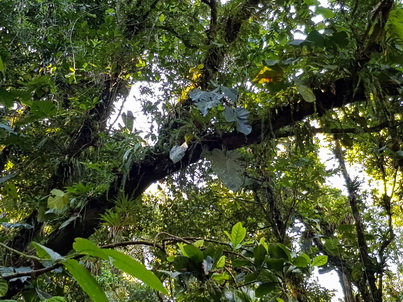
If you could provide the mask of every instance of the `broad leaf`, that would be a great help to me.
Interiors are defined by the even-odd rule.
[[[217,89],[213,91],[209,92],[203,91],[199,89],[196,89],[189,92],[189,96],[196,104],[196,105],[204,117],[208,114],[208,110],[215,107],[219,104],[221,103],[221,99],[223,98],[223,95],[217,92]]]
[[[214,280],[219,281],[223,281],[230,280],[231,278],[228,274],[224,272],[225,273],[216,273],[212,274],[211,278]]]
[[[294,259],[293,259],[292,263],[297,267],[308,267],[311,262],[311,260],[308,255],[307,255],[303,253],[304,254],[302,254]]]
[[[325,44],[325,40],[322,34],[315,30],[314,30],[310,32],[305,40],[311,42],[312,44],[318,47],[323,48]]]
[[[180,249],[181,250],[183,255],[196,261],[196,262],[200,262],[202,261],[204,256],[202,251],[200,249],[193,245],[187,244],[183,244],[185,245],[179,245]]]
[[[88,270],[77,261],[73,259],[66,259],[63,263],[67,270],[69,271],[80,286],[89,296],[94,302],[109,302],[109,301],[101,287],[96,281],[94,277],[90,274]]]
[[[0,277],[0,297],[1,297],[5,296],[8,290],[8,284],[6,280]]]
[[[54,262],[61,260],[65,260],[65,258],[58,253],[47,247],[36,242],[32,242],[32,244],[34,247],[36,251],[36,253],[39,258],[52,260]]]
[[[326,264],[327,264],[328,260],[328,256],[326,255],[319,255],[314,258],[312,262],[312,266],[322,266]]]
[[[173,147],[172,148],[169,155],[171,160],[175,163],[179,162],[184,156],[188,148],[188,146],[186,142],[185,142],[181,145],[177,145]]]
[[[269,258],[267,259],[266,260],[266,264],[269,269],[275,272],[281,273],[282,272],[283,272],[284,265],[284,261],[283,259]]]
[[[236,108],[234,109],[229,107],[225,107],[224,114],[223,112],[225,119],[229,122],[236,122],[237,130],[242,133],[246,135],[250,134],[252,130],[252,128],[249,124],[249,111],[243,108]]]
[[[321,14],[324,18],[328,19],[333,18],[335,14],[331,9],[322,7],[317,7],[316,10],[316,14]]]
[[[236,102],[238,98],[237,90],[233,88],[229,88],[224,86],[221,86],[221,90],[225,97],[226,97],[233,102]]]
[[[296,86],[297,90],[301,95],[306,102],[314,102],[316,101],[316,97],[311,89],[302,83],[303,82],[295,77],[294,78],[294,82]]]
[[[244,174],[245,172],[245,164],[242,159],[242,155],[236,150],[226,152],[218,149],[214,149],[211,154],[208,158],[211,162],[212,168],[213,170],[224,184],[226,186],[231,190],[236,191],[244,184],[245,178]]]
[[[203,270],[206,275],[212,270],[214,262],[213,258],[209,256],[207,256],[202,262],[202,266]]]
[[[37,118],[45,118],[50,117],[56,114],[57,111],[55,106],[52,102],[48,101],[33,101],[30,107],[30,113],[36,117]]]
[[[239,248],[241,243],[244,239],[246,235],[246,228],[243,227],[241,222],[239,222],[233,226],[231,234],[231,242],[234,249],[235,249]]]
[[[254,262],[256,267],[260,267],[264,262],[267,252],[264,246],[259,244],[255,247],[253,252],[254,254]]]
[[[104,251],[106,250],[104,250],[99,247],[94,243],[89,240],[82,238],[75,238],[75,242],[73,244],[73,249],[80,254],[92,256],[100,258],[104,260],[108,260],[108,256]]]
[[[222,255],[219,259],[216,264],[216,268],[223,268],[225,265],[226,260],[226,256],[224,255]]]
[[[262,67],[262,68],[256,76],[252,81],[260,84],[269,83],[275,83],[282,82],[284,78],[284,72],[282,68],[278,65],[274,64],[269,67],[267,66]],[[268,62],[271,63],[273,62]]]
[[[256,297],[263,297],[268,294],[275,291],[278,291],[278,283],[272,282],[268,282],[270,283],[263,283],[260,285],[258,287],[255,292],[256,292]]]
[[[48,207],[53,210],[58,211],[62,211],[68,205],[69,199],[69,195],[66,193],[58,189],[54,189],[50,192],[50,196],[48,198]]]
[[[259,280],[263,282],[278,282],[279,280],[279,279],[274,273],[269,270],[265,269],[263,269],[260,273],[258,277]]]
[[[144,265],[129,256],[117,251],[109,249],[103,251],[114,260],[113,265],[128,274],[140,280],[150,287],[159,291],[167,295],[167,292],[163,285],[156,275],[152,272],[146,269]]]

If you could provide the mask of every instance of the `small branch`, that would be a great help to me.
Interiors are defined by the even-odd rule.
[[[52,266],[44,268],[33,270],[29,272],[23,272],[7,275],[3,275],[2,278],[6,280],[10,280],[16,278],[29,276],[30,277],[35,277],[51,271],[62,266],[61,262]]]
[[[45,260],[38,257],[30,255],[28,255],[22,252],[8,246],[2,243],[0,243],[0,247],[1,246],[25,258],[31,259],[39,262]]]
[[[123,247],[133,245],[144,245],[154,247],[164,251],[164,247],[161,245],[154,242],[147,241],[141,240],[137,240],[139,241],[127,241],[110,244],[104,245],[100,247],[103,248],[110,248]]]
[[[57,263],[53,265],[45,268],[37,269],[27,272],[21,272],[2,276],[2,278],[6,280],[10,280],[16,278],[28,276],[33,277],[38,276],[51,271],[62,266],[62,263]],[[99,247],[103,249],[110,248],[123,247],[131,245],[145,245],[155,247],[163,251],[165,250],[162,245],[152,242],[141,240],[136,241],[128,241],[111,244],[101,246]],[[39,262],[45,260],[34,256],[27,255],[19,251],[9,247],[2,243],[0,245],[7,249],[24,257],[35,260]],[[87,255],[77,255],[72,258],[79,259]]]
[[[364,128],[358,128],[360,127],[352,128],[333,128],[329,129],[321,128],[310,128],[309,131],[313,134],[323,133],[328,134],[347,134],[352,133],[350,134],[369,133],[376,133],[383,129],[388,128],[395,128],[403,124],[403,122],[393,123],[389,121],[384,122],[379,124],[372,127]],[[294,130],[287,130],[281,129],[273,133],[276,138],[287,137],[294,135]]]

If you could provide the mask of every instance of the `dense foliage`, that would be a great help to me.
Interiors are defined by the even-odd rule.
[[[315,272],[337,271],[346,302],[403,301],[402,273],[403,119],[403,6],[400,1],[386,0],[229,0],[0,0],[0,252],[0,296],[11,301],[233,301],[331,301],[333,293],[320,286]]]

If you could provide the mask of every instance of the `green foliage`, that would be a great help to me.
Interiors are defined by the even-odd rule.
[[[212,169],[228,188],[236,192],[245,182],[245,178],[244,174],[245,170],[245,164],[242,159],[242,155],[237,151],[226,151],[215,149],[205,157],[211,161]]]
[[[5,296],[6,292],[7,294],[8,288],[8,284],[2,277],[0,280],[0,295],[1,297]]]
[[[73,259],[66,259],[63,264],[82,288],[91,298],[94,302],[98,302],[108,301],[108,300],[104,292],[94,278],[83,266],[79,264],[79,262]]]
[[[229,107],[225,107],[224,116],[227,122],[236,122],[236,126],[238,131],[246,135],[250,134],[252,130],[252,128],[248,123],[249,116],[249,112],[246,109],[242,108],[236,108],[234,109]]]
[[[239,222],[233,226],[231,234],[227,233],[226,234],[229,239],[230,239],[233,249],[237,250],[240,246],[240,245],[245,238],[246,234],[246,228],[243,227],[241,222]]]
[[[146,269],[142,264],[128,256],[123,253],[110,249],[102,249],[98,247],[90,241],[82,238],[76,238],[75,245],[74,243],[73,247],[78,253],[93,256],[98,257],[104,260],[111,259],[114,266],[122,270],[126,273],[134,277],[139,279],[147,285],[151,287],[164,293],[166,293],[166,290],[163,286],[159,279],[151,272]]]
[[[320,287],[312,274],[316,266],[322,271],[334,270],[344,275],[346,299],[401,301],[402,293],[398,275],[403,267],[399,255],[402,249],[402,102],[403,17],[401,1],[274,1],[155,1],[11,0],[1,2],[0,19],[0,219],[1,262],[0,295],[3,299],[57,301],[103,301],[160,301],[163,293],[176,301],[330,301],[332,293]],[[142,263],[154,267],[151,272]]]

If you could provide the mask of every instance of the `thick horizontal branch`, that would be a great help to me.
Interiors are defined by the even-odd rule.
[[[125,193],[135,198],[141,195],[149,185],[164,178],[169,175],[200,160],[202,151],[206,150],[221,149],[231,150],[258,143],[270,136],[271,131],[275,131],[292,124],[314,114],[322,115],[329,109],[338,108],[347,104],[365,100],[364,89],[356,89],[353,79],[340,79],[335,84],[337,94],[327,91],[315,91],[317,103],[309,103],[302,100],[295,103],[272,110],[265,122],[258,120],[252,123],[253,131],[247,136],[235,131],[224,135],[217,134],[208,136],[201,141],[189,145],[188,152],[182,160],[175,164],[170,160],[168,153],[148,156],[141,162],[134,164],[131,169],[124,188]],[[99,216],[114,205],[112,200],[117,196],[121,185],[122,176],[119,176],[109,191],[100,197],[88,201],[83,219],[60,230],[56,230],[49,238],[47,246],[62,254],[68,253],[76,237],[89,237],[99,225]],[[398,91],[394,90],[395,96]]]

